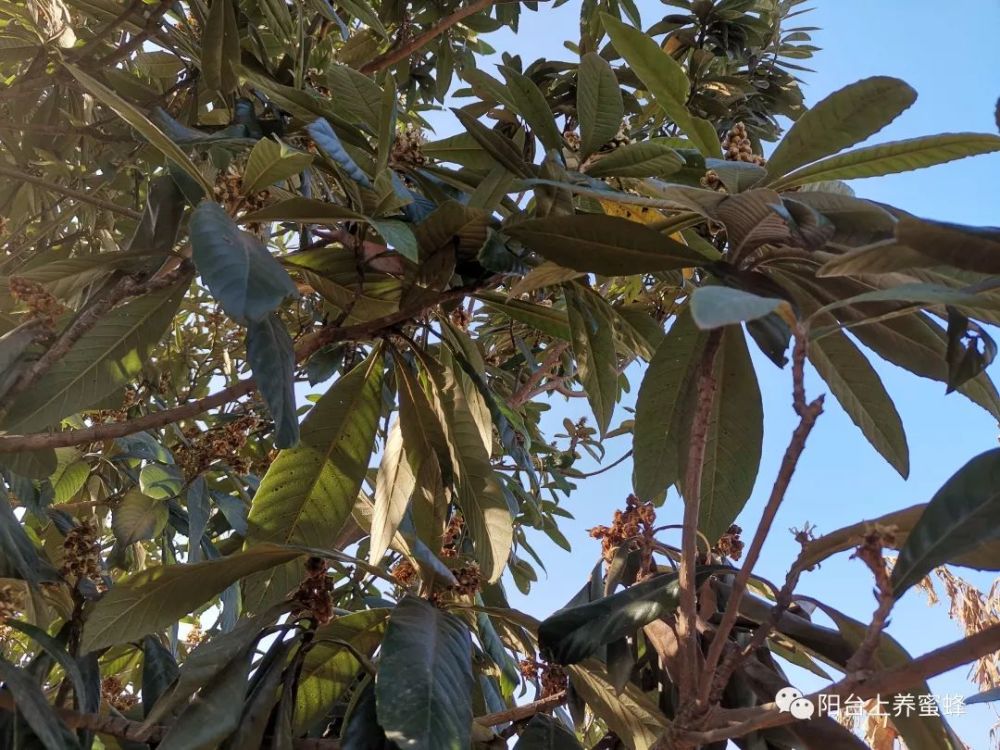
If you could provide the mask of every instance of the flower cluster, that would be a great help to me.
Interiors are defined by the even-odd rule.
[[[333,600],[331,595],[332,583],[327,573],[326,561],[318,557],[311,557],[307,560],[305,577],[292,598],[294,615],[307,616],[315,620],[317,624],[323,625],[333,619]]]
[[[539,662],[527,658],[519,661],[519,669],[522,676],[527,680],[537,681],[540,675],[541,688],[539,697],[543,699],[556,694],[566,689],[568,685],[568,678],[564,669],[560,666],[543,661]]]
[[[85,520],[78,525],[69,530],[63,541],[63,549],[64,555],[61,570],[63,577],[74,583],[88,579],[99,586],[103,585],[101,577],[101,567],[100,546],[95,525],[89,520]]]
[[[640,501],[634,494],[627,497],[625,510],[615,510],[611,526],[597,526],[589,530],[590,537],[601,541],[603,558],[608,564],[613,560],[617,549],[624,544],[638,542],[642,550],[642,563],[640,567],[640,577],[651,574],[654,570],[652,559],[653,535],[656,515],[653,503]]]
[[[395,167],[409,167],[414,168],[423,166],[428,160],[421,150],[426,141],[423,131],[411,124],[407,124],[404,128],[398,130],[390,152],[390,164]]]
[[[25,600],[24,591],[9,583],[0,585],[0,624],[12,619],[16,619],[18,615],[22,612],[25,606]]]
[[[135,705],[138,701],[137,696],[125,690],[125,687],[117,676],[109,676],[102,679],[101,686],[101,694],[102,700],[120,712],[125,713]]]
[[[745,545],[740,537],[743,529],[734,523],[722,536],[713,547],[712,551],[716,554],[723,557],[727,557],[735,561],[740,559]]]
[[[8,283],[11,294],[19,302],[28,308],[29,318],[43,321],[50,330],[54,325],[57,318],[64,313],[66,308],[40,283],[21,277],[11,276]]]
[[[239,474],[245,474],[249,469],[249,461],[239,455],[245,445],[250,432],[258,427],[259,419],[252,415],[245,415],[200,433],[196,428],[189,428],[184,435],[190,439],[190,444],[182,444],[175,447],[173,452],[176,463],[183,470],[186,477],[192,478],[202,473],[217,459],[223,460]]]
[[[755,154],[745,125],[741,122],[737,122],[727,133],[722,142],[725,159],[732,161],[738,161],[750,163],[760,166],[764,166],[766,161],[762,155]]]

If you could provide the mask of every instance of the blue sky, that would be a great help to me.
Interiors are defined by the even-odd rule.
[[[816,0],[814,11],[794,20],[822,28],[813,35],[821,50],[810,64],[818,72],[803,74],[808,104],[851,82],[872,75],[893,75],[908,81],[919,93],[917,103],[874,140],[883,141],[942,132],[972,131],[997,132],[992,113],[1000,87],[1000,50],[994,37],[1000,26],[1000,4],[994,0],[960,0],[947,5],[927,0]],[[781,580],[798,550],[787,529],[809,522],[823,532],[929,499],[936,489],[971,457],[998,444],[998,426],[992,418],[957,394],[945,396],[944,387],[888,365],[878,368],[903,418],[909,441],[912,469],[909,481],[903,481],[869,446],[832,397],[811,439],[757,571],[772,580]],[[854,183],[858,195],[896,205],[920,216],[974,224],[1000,224],[1000,153],[921,171]],[[586,529],[608,521],[630,491],[630,463],[585,482],[565,506],[577,517],[562,526],[575,551],[566,553],[537,534],[531,539],[548,563],[548,572],[525,599],[514,590],[511,603],[541,618],[559,607],[582,583],[599,554],[599,546],[587,536]],[[740,520],[747,536],[753,531],[794,423],[790,405],[790,375],[758,356],[757,366],[765,408],[764,457],[756,491]],[[500,31],[486,38],[497,49],[521,54],[526,64],[537,57],[570,58],[561,41],[577,38],[578,1],[523,15],[520,35]],[[803,577],[799,588],[866,622],[874,606],[870,577],[863,565],[844,554]],[[921,593],[912,591],[897,605],[889,630],[915,656],[960,636],[942,604],[929,609]],[[988,730],[996,718],[988,706],[970,706],[965,716],[950,718],[960,735],[975,750],[988,748]],[[967,669],[961,668],[932,681],[932,692],[970,695],[977,691],[964,679]],[[562,418],[587,414],[581,401],[552,400],[550,434],[559,431]],[[648,26],[672,9],[659,3],[639,0],[644,22]],[[672,494],[660,516],[666,524],[679,519],[678,498]],[[628,437],[608,442],[609,461],[629,449]],[[989,588],[993,575],[957,570],[982,588]],[[816,678],[793,671],[799,688],[818,688]],[[813,396],[824,390],[822,382],[810,375],[808,391]],[[632,393],[639,389],[636,371]],[[628,415],[620,408],[616,420]]]

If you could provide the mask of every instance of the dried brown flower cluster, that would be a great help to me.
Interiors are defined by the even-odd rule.
[[[0,586],[0,624],[5,623],[7,620],[16,619],[24,609],[26,605],[24,591],[16,586],[8,583]]]
[[[410,561],[404,558],[397,563],[390,571],[390,574],[399,586],[405,588],[411,588],[417,581],[418,577],[416,569]]]
[[[292,598],[293,606],[292,615],[311,617],[319,626],[328,623],[333,617],[332,581],[327,574],[327,566],[326,561],[318,557],[311,557],[307,560],[305,577]]]
[[[114,676],[110,676],[102,679],[101,686],[101,694],[102,700],[120,712],[125,713],[134,706],[138,701],[138,697],[126,690],[120,679]]]
[[[263,190],[251,195],[243,195],[243,177],[235,167],[231,166],[227,169],[220,171],[213,187],[213,193],[216,200],[232,215],[239,211],[252,212],[262,208],[266,203],[270,195],[268,190]],[[253,231],[253,225],[248,225],[248,230]]]
[[[455,513],[450,519],[447,527],[442,537],[442,541],[441,556],[447,558],[453,558],[458,556],[458,543],[464,528],[464,517],[459,513]]]
[[[985,593],[963,579],[955,575],[946,566],[935,569],[935,574],[943,584],[950,602],[949,616],[960,625],[966,635],[970,636],[1000,623],[1000,580],[995,581],[989,592]],[[1000,686],[1000,651],[986,656],[973,663],[970,672],[970,679],[984,691]]]
[[[66,308],[40,283],[21,277],[11,276],[8,282],[11,295],[20,303],[28,308],[28,319],[43,321],[46,327],[51,330],[54,326],[56,319],[65,312]]]
[[[528,658],[519,661],[519,669],[522,676],[527,680],[540,680],[541,685],[540,698],[542,699],[558,693],[566,689],[568,684],[568,678],[564,669],[560,666],[543,661],[539,662]]]
[[[96,527],[90,519],[86,519],[69,531],[63,541],[64,556],[61,571],[62,576],[74,584],[83,580],[89,580],[102,588],[100,546],[98,539]]]
[[[460,330],[467,331],[471,321],[471,317],[468,311],[460,305],[451,312],[450,317],[451,322]]]
[[[613,151],[621,146],[628,145],[632,142],[628,134],[626,124],[622,123],[614,137],[606,143],[601,146],[598,151],[600,153],[605,153]]]
[[[602,556],[609,565],[614,558],[616,550],[623,544],[637,543],[643,552],[639,575],[640,579],[655,571],[652,558],[654,526],[657,515],[651,502],[642,502],[634,495],[628,495],[625,511],[615,510],[611,526],[597,526],[589,530],[590,537],[602,541]]]
[[[427,142],[423,132],[420,128],[408,123],[404,128],[398,130],[390,152],[390,164],[395,167],[421,167],[428,161],[422,151],[422,147]]]
[[[448,590],[460,596],[474,596],[480,589],[482,581],[481,572],[476,562],[471,562],[458,568],[452,568],[451,570],[458,584],[448,587]]]
[[[567,148],[572,151],[577,152],[579,151],[581,144],[581,137],[576,131],[568,130],[562,133],[563,140]]]
[[[239,455],[245,445],[250,432],[258,427],[260,420],[254,415],[245,415],[226,423],[218,425],[209,430],[201,432],[192,427],[185,431],[185,436],[191,440],[190,444],[181,444],[173,448],[174,459],[187,478],[192,478],[202,473],[217,459],[224,460],[237,474],[245,474],[250,468],[250,461]]]
[[[723,557],[727,557],[733,560],[740,560],[745,545],[740,537],[743,529],[739,526],[733,523],[712,548],[714,553]]]
[[[727,133],[722,142],[725,159],[732,161],[738,161],[750,163],[760,166],[764,166],[767,160],[761,155],[755,154],[745,125],[741,122],[737,122]]]
[[[185,638],[185,644],[188,648],[189,652],[197,647],[201,643],[204,638],[204,634],[200,620],[196,619],[186,637]]]

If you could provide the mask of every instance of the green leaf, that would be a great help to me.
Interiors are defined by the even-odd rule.
[[[323,718],[337,702],[355,683],[363,667],[356,654],[370,657],[381,643],[389,612],[384,609],[373,609],[346,614],[317,629],[314,641],[316,645],[308,651],[303,661],[301,675],[296,694],[295,724],[304,731]]]
[[[204,200],[195,210],[192,216],[190,232],[193,258],[204,282],[229,316],[239,323],[261,322],[285,300],[298,298],[297,288],[282,266],[255,236],[240,230],[232,219],[218,203]]]
[[[762,318],[783,308],[789,310],[788,303],[782,299],[763,297],[738,289],[721,286],[707,286],[698,288],[691,294],[690,305],[692,317],[696,325],[703,330],[707,330],[754,320]]]
[[[690,88],[688,76],[682,67],[649,36],[606,13],[601,12],[600,16],[614,47],[624,58],[652,96],[655,102],[681,130],[704,156],[721,156],[721,146],[715,128],[709,121],[693,116],[686,107]]]
[[[474,554],[486,579],[490,582],[496,581],[505,568],[513,542],[513,525],[509,507],[490,463],[490,453],[467,396],[454,369],[443,367],[441,363],[418,351],[420,362],[429,374],[432,386],[431,401],[439,415],[451,461],[458,492],[456,499],[463,513],[468,531],[473,542]]]
[[[974,550],[983,542],[996,540],[1000,526],[1000,449],[993,449],[977,456],[960,469],[935,493],[901,549],[892,573],[893,592],[897,598],[934,568],[957,556]]]
[[[909,472],[909,450],[901,419],[878,374],[864,355],[844,333],[834,332],[810,343],[808,350],[809,359],[848,415],[875,449],[906,479]]]
[[[579,156],[582,161],[615,136],[622,124],[624,117],[624,105],[618,80],[609,63],[597,53],[591,52],[582,56],[578,70],[577,93],[577,113],[580,123],[581,143]]]
[[[569,665],[567,670],[572,688],[586,703],[594,714],[605,722],[610,730],[631,750],[651,750],[656,747],[665,729],[660,708],[635,685],[628,685],[621,694],[617,694],[602,665],[594,661],[587,661],[580,665]]]
[[[659,496],[679,480],[681,463],[678,453],[679,432],[682,428],[681,420],[696,358],[703,346],[706,336],[695,327],[690,314],[684,312],[677,317],[656,352],[642,381],[637,398],[633,434],[633,486],[638,497],[644,500],[650,500]]]
[[[512,140],[487,127],[472,115],[460,109],[452,108],[452,111],[469,134],[493,159],[497,163],[515,175],[524,178],[532,176],[532,170],[525,162],[523,154]]]
[[[749,190],[765,176],[765,170],[761,167],[752,163],[713,158],[706,158],[705,163],[706,168],[714,171],[730,194],[736,194]]]
[[[84,627],[81,645],[82,652],[94,651],[117,644],[137,640],[149,633],[162,629],[195,610],[241,578],[261,570],[285,563],[302,555],[299,550],[263,543],[251,549],[214,560],[193,564],[170,564],[148,568],[119,582],[92,606]]]
[[[721,537],[741,512],[753,489],[758,472],[762,449],[763,414],[760,390],[743,333],[739,325],[724,328],[723,341],[716,358],[715,373],[718,385],[708,423],[708,436],[702,478],[699,529],[713,542]]]
[[[593,161],[586,168],[587,175],[593,177],[632,177],[637,178],[666,176],[678,171],[684,164],[683,158],[670,146],[659,140],[649,140],[623,145]]]
[[[379,563],[397,532],[417,487],[417,478],[406,451],[402,432],[397,419],[389,430],[375,482],[375,501],[371,524],[371,537],[369,553],[369,562],[374,565]],[[423,467],[426,457],[420,456],[415,458]],[[427,462],[428,466],[433,466],[433,462]]]
[[[812,567],[831,555],[857,547],[872,529],[880,527],[891,527],[895,530],[890,540],[886,538],[886,544],[898,550],[904,545],[910,533],[923,514],[928,504],[922,503],[830,532],[811,541],[804,547],[799,562],[804,569]],[[983,540],[976,548],[948,558],[947,563],[981,570],[1000,570],[1000,537],[988,540]]]
[[[489,292],[482,292],[476,295],[478,299],[482,300],[487,308],[500,312],[515,320],[546,334],[565,341],[569,341],[571,335],[566,311],[517,299],[506,300],[501,294]]]
[[[809,317],[815,318],[825,313],[845,307],[851,307],[865,303],[888,302],[899,302],[922,306],[953,305],[974,309],[981,299],[987,306],[991,305],[991,300],[985,296],[981,297],[974,291],[966,291],[942,284],[918,282],[911,282],[865,292],[832,302],[820,308]],[[875,315],[887,311],[881,309]]]
[[[170,725],[162,740],[157,745],[158,750],[215,750],[239,725],[249,680],[253,654],[248,650],[241,653],[219,672],[198,693],[191,702]]]
[[[392,611],[381,648],[376,684],[377,715],[388,739],[413,750],[468,750],[471,741],[473,675],[471,666],[472,646],[470,633],[463,621],[422,599],[407,595]]]
[[[904,82],[896,78],[876,76],[853,83],[829,95],[799,117],[770,156],[767,163],[767,176],[772,179],[782,177],[797,168],[855,145],[883,129],[916,101],[916,92]]]
[[[76,736],[70,732],[49,703],[41,688],[26,670],[20,669],[0,655],[0,678],[16,703],[17,711],[27,724],[41,745],[46,750],[79,750],[80,746]]]
[[[200,72],[206,88],[227,95],[237,86],[241,54],[239,32],[233,0],[211,0],[208,18],[202,35],[201,62]]]
[[[896,225],[896,240],[931,259],[935,265],[950,265],[961,269],[991,274],[1000,274],[1000,229],[992,227],[973,227],[926,220],[904,215]]]
[[[3,423],[4,429],[9,432],[30,432],[54,425],[63,418],[98,405],[123,388],[148,364],[155,348],[170,324],[187,289],[187,283],[183,283],[144,295],[102,316],[94,326],[82,336],[58,362],[16,399]]]
[[[299,174],[313,162],[314,157],[310,154],[292,149],[280,141],[265,138],[257,142],[250,154],[244,171],[242,184],[244,194],[252,195],[274,184]]]
[[[299,445],[281,452],[270,466],[253,498],[248,518],[247,546],[251,548],[263,542],[321,547],[334,537],[350,516],[368,467],[381,408],[382,356],[376,353],[342,377],[323,395],[302,422]],[[302,575],[298,565],[286,565],[255,577],[246,584],[247,606],[255,612],[282,598],[296,586]]]
[[[645,226],[622,218],[594,214],[588,215],[582,214],[524,221],[504,228],[507,233],[547,259],[573,270],[610,276],[635,274],[694,267],[705,263],[705,258],[686,246]]]
[[[86,90],[103,104],[108,107],[129,124],[166,157],[169,162],[173,162],[198,184],[206,195],[212,195],[213,189],[211,184],[181,148],[176,144],[133,105],[123,99],[110,89],[72,64],[64,63],[65,67]]]
[[[540,650],[550,662],[565,665],[576,664],[586,659],[607,644],[633,634],[649,622],[672,614],[678,606],[679,585],[677,573],[666,573],[648,579],[617,593],[583,604],[563,609],[543,620],[538,629]]]
[[[821,181],[854,179],[872,177],[921,169],[976,155],[1000,151],[1000,136],[974,133],[950,133],[891,142],[863,148],[824,159],[797,170],[777,181],[774,187],[781,190]]]
[[[388,246],[407,259],[415,263],[419,261],[419,250],[417,241],[410,224],[394,219],[370,219],[371,226],[383,237]]]
[[[555,719],[545,714],[535,714],[522,732],[514,746],[514,750],[583,750],[583,746],[579,742],[574,733],[569,730]]]
[[[577,363],[578,374],[602,434],[608,430],[619,392],[617,360],[612,316],[608,314],[606,302],[588,289],[569,283],[564,286],[571,336],[572,349]]]
[[[177,678],[179,671],[176,661],[172,653],[163,644],[157,636],[148,635],[143,638],[142,645],[143,658],[141,696],[144,715],[148,715],[151,709],[163,695],[167,693]]]
[[[90,467],[88,463],[81,459],[64,466],[59,472],[51,477],[54,495],[53,502],[57,504],[68,502],[72,498],[83,488],[90,474]]]
[[[123,547],[140,541],[154,538],[162,532],[168,519],[168,507],[166,502],[143,494],[139,489],[135,488],[125,494],[121,501],[112,510],[112,527],[117,543]]]
[[[267,734],[268,726],[276,701],[290,697],[290,693],[281,689],[290,653],[299,646],[298,633],[285,640],[277,640],[270,645],[262,659],[254,667],[254,676],[251,689],[246,697],[237,726],[228,739],[225,748],[233,750],[260,744],[261,738]],[[279,732],[277,717],[273,729],[272,747],[284,747],[277,736]]]
[[[563,139],[545,96],[532,79],[516,70],[502,64],[499,68],[507,83],[507,89],[517,109],[536,137],[540,140],[546,151],[552,150],[561,151],[563,144]]]
[[[327,79],[331,88],[335,92],[335,101],[337,105],[347,109],[352,118],[358,119],[373,132],[377,132],[381,117],[382,90],[371,78],[346,65],[332,64],[326,70]]]
[[[246,351],[248,361],[259,391],[275,424],[274,445],[279,448],[288,448],[295,445],[299,438],[299,427],[295,401],[294,382],[295,359],[294,344],[282,320],[275,313],[271,313],[261,321],[249,321],[247,328]]]
[[[160,723],[163,718],[172,715],[179,707],[187,704],[194,693],[205,685],[233,660],[255,643],[262,633],[279,617],[291,608],[290,603],[282,602],[260,615],[239,619],[231,631],[214,634],[211,638],[204,640],[187,656],[182,665],[176,682],[147,713],[143,727],[148,727]]]

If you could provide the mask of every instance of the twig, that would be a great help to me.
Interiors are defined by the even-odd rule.
[[[588,478],[602,474],[614,468],[630,458],[633,454],[633,450],[629,449],[626,453],[616,460],[609,464],[591,472],[576,474],[565,474],[568,476],[575,479],[583,479]]]
[[[507,403],[513,408],[518,408],[531,399],[536,394],[535,390],[551,372],[553,367],[557,364],[564,351],[568,348],[568,343],[561,342],[551,345],[546,351],[546,355],[540,365],[510,397]]]
[[[0,454],[46,448],[64,447],[117,438],[148,430],[160,428],[181,420],[194,417],[207,411],[235,400],[255,390],[257,385],[251,377],[201,399],[125,421],[107,423],[86,428],[58,432],[0,436]],[[364,339],[380,333],[412,318],[441,303],[468,295],[480,287],[462,287],[444,292],[433,301],[420,306],[352,326],[325,328],[304,339],[296,349],[296,359],[300,363],[325,345],[339,341]],[[493,280],[487,280],[482,286],[489,285]]]
[[[680,649],[680,694],[686,698],[697,694],[698,665],[700,653],[697,637],[696,576],[698,529],[702,475],[712,409],[717,387],[715,363],[722,340],[722,331],[717,329],[710,332],[702,354],[697,377],[697,404],[689,436],[690,443],[685,474],[682,549],[679,578],[679,614],[677,627]]]
[[[548,711],[564,703],[566,699],[566,691],[563,690],[533,702],[506,710],[485,715],[474,720],[478,724],[488,727],[510,722],[520,721],[540,713]]]
[[[97,69],[111,67],[121,60],[127,57],[133,52],[141,47],[149,37],[153,35],[162,17],[170,8],[173,4],[173,0],[160,0],[160,4],[149,12],[141,31],[133,36],[128,42],[98,61],[96,65]]]
[[[823,409],[823,395],[807,405],[804,387],[804,367],[807,351],[807,338],[803,331],[797,329],[793,360],[793,406],[801,421],[793,433],[759,524],[748,550],[743,565],[736,576],[726,609],[708,650],[698,699],[704,705],[718,696],[741,659],[734,653],[732,658],[717,674],[717,667],[727,645],[729,636],[738,617],[740,603],[778,511],[784,499],[796,468],[805,447],[806,441]]]
[[[120,14],[109,20],[102,28],[98,29],[92,37],[80,48],[74,50],[74,58],[80,60],[88,56],[91,51],[128,20],[135,11],[143,6],[142,0],[132,0],[125,7]]]
[[[477,0],[469,5],[460,8],[419,35],[399,46],[391,49],[360,67],[361,72],[367,74],[376,73],[405,59],[468,17],[487,9],[501,0]]]
[[[0,165],[0,175],[39,186],[54,192],[60,193],[79,201],[135,219],[141,218],[141,213],[110,201],[95,197],[91,193],[77,190],[54,183],[39,177]]]
[[[989,628],[918,657],[901,666],[862,678],[851,675],[807,697],[817,704],[819,695],[844,697],[853,695],[862,700],[880,695],[891,695],[911,689],[930,678],[1000,650],[1000,624],[994,624]],[[727,725],[708,730],[682,733],[686,740],[702,745],[706,745],[734,737],[742,737],[756,730],[791,723],[796,720],[789,712],[781,712],[773,703],[750,709],[722,709],[713,714],[715,721]]]

